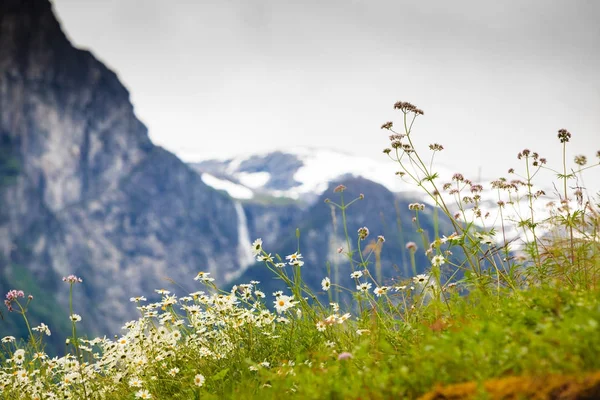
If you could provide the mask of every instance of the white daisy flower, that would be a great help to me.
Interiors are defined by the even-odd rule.
[[[194,378],[194,384],[199,387],[203,386],[203,385],[205,381],[205,377],[201,374],[196,374]]]
[[[433,257],[431,261],[432,265],[438,267],[445,263],[446,262],[445,258],[441,255],[437,255]]]
[[[366,292],[372,287],[372,284],[367,282],[368,283],[362,283],[356,286],[357,291]]]
[[[261,253],[262,249],[262,245],[263,243],[261,238],[257,238],[252,244],[252,251],[254,256],[255,256]]]

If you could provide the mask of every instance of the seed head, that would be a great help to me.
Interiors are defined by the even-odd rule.
[[[472,193],[479,193],[483,191],[483,186],[479,184],[473,184],[475,185],[471,185],[471,189],[470,189]]]
[[[363,240],[367,238],[369,234],[369,229],[366,227],[362,227],[358,229],[358,235],[360,240]]]
[[[408,102],[404,102],[400,101],[394,104],[394,109],[398,109],[406,113],[408,112],[412,112],[416,115],[424,115],[423,111],[412,104]]]
[[[423,211],[425,207],[425,205],[420,203],[410,203],[408,207],[409,209],[410,210]]]
[[[558,137],[561,143],[565,143],[570,141],[571,135],[566,129],[560,129],[558,132]]]
[[[411,242],[406,243],[406,245],[405,246],[407,250],[412,251],[417,251],[418,247],[416,244],[417,243],[411,241]]]
[[[452,180],[461,182],[464,181],[464,176],[462,174],[458,173],[457,173],[453,175]]]
[[[393,126],[393,122],[389,121],[385,123],[381,126],[381,129],[386,129],[390,130]]]
[[[61,279],[65,282],[67,282],[72,284],[77,283],[81,283],[82,281],[82,279],[74,275],[70,275],[66,277],[64,277]]]
[[[577,155],[574,160],[575,164],[579,165],[580,166],[584,166],[587,162],[587,157],[584,155]]]

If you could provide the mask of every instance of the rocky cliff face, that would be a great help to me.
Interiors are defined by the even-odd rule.
[[[131,295],[148,295],[154,288],[170,286],[163,277],[171,278],[191,290],[197,290],[188,282],[199,270],[209,271],[218,279],[239,268],[236,251],[238,218],[231,199],[203,184],[198,175],[173,155],[151,143],[146,127],[136,118],[128,93],[115,74],[88,52],[73,48],[61,30],[48,0],[2,0],[0,7],[0,289],[7,289],[8,282],[21,282],[24,275],[30,276],[37,285],[56,294],[56,302],[65,306],[69,289],[59,280],[61,276],[72,273],[82,276],[85,282],[78,290],[76,312],[82,314],[91,332],[115,333],[126,319],[137,312],[128,300]],[[35,302],[30,309],[35,314]]]

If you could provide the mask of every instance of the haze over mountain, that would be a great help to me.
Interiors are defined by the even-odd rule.
[[[426,2],[407,0],[338,0],[308,1],[262,0],[187,1],[133,0],[55,0],[57,13],[73,43],[90,49],[115,70],[132,93],[138,115],[149,126],[152,139],[188,162],[306,146],[332,149],[377,160],[386,144],[386,135],[378,126],[400,115],[391,108],[395,101],[411,101],[426,112],[415,126],[415,141],[424,147],[437,141],[446,147],[439,160],[457,172],[473,176],[481,168],[484,175],[494,179],[517,165],[516,154],[527,147],[547,158],[552,165],[560,165],[561,150],[556,135],[558,129],[567,128],[574,134],[567,150],[569,160],[578,153],[592,158],[600,146],[600,74],[600,26],[595,17],[600,14],[600,2],[561,0],[504,0],[499,2],[472,0],[430,0]],[[600,169],[588,170],[587,185],[600,181]]]

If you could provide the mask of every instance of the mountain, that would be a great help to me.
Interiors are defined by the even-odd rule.
[[[224,160],[210,160],[189,164],[200,173],[205,183],[228,194],[242,203],[248,220],[248,230],[252,239],[262,237],[267,251],[283,255],[293,253],[298,245],[294,229],[301,228],[300,249],[311,268],[306,268],[305,278],[313,289],[319,289],[321,280],[326,274],[326,265],[337,265],[340,271],[351,270],[346,258],[335,251],[340,247],[347,247],[340,222],[340,211],[323,203],[327,197],[334,201],[340,196],[332,191],[339,184],[347,185],[346,202],[364,193],[365,199],[352,206],[348,213],[347,220],[354,251],[357,228],[367,225],[374,236],[382,234],[387,238],[380,255],[382,278],[407,278],[413,275],[405,245],[409,241],[423,243],[412,220],[414,212],[408,210],[408,204],[416,202],[428,205],[419,219],[428,239],[432,239],[435,231],[433,212],[436,203],[414,184],[401,179],[395,172],[400,167],[383,154],[380,161],[366,157],[347,154],[333,150],[299,147],[240,156]],[[519,251],[526,240],[531,240],[526,231],[517,224],[502,224],[501,212],[505,220],[529,219],[530,207],[525,187],[516,175],[504,183],[511,188],[509,192],[495,188],[498,184],[486,178],[472,183],[445,166],[435,166],[434,171],[440,176],[436,181],[442,197],[453,215],[460,214],[460,221],[473,222],[477,228],[486,231],[495,230],[495,235],[491,235],[498,245],[511,240],[511,250]],[[241,283],[257,279],[267,282],[268,291],[282,289],[282,282],[274,282],[272,274],[263,264],[254,264],[236,274],[234,282]],[[549,216],[548,195],[541,195],[533,206],[537,222],[543,221]],[[424,272],[430,264],[422,249],[416,253],[417,274]],[[439,233],[448,235],[455,230],[448,218],[439,218]],[[339,283],[349,288],[353,285],[346,273],[340,275]],[[537,229],[540,238],[548,232],[543,224],[538,224]],[[481,217],[476,216],[473,200],[477,195]],[[460,262],[461,257],[455,249],[455,259]],[[499,200],[505,201],[505,206],[500,209]],[[461,202],[464,212],[457,206],[457,201]],[[450,187],[443,191],[443,186],[449,183]],[[534,193],[541,189],[532,187]]]
[[[146,128],[136,117],[127,91],[115,74],[87,51],[74,48],[63,33],[48,0],[3,0],[0,6],[0,288],[4,292],[15,287],[30,292],[36,297],[28,309],[33,322],[56,322],[51,328],[60,331],[68,320],[68,286],[60,278],[72,273],[82,277],[84,282],[75,288],[75,312],[83,315],[82,327],[90,333],[115,334],[124,322],[139,313],[128,299],[137,295],[151,296],[154,288],[172,286],[163,278],[168,277],[191,291],[197,289],[189,280],[200,270],[209,271],[221,283],[227,275],[240,269],[240,254],[250,252],[246,242],[239,252],[240,209],[230,197],[204,184],[199,175],[169,152],[152,144]],[[0,335],[16,334],[8,329],[19,324],[12,314],[6,323],[0,323]],[[52,336],[59,343],[60,334]]]
[[[400,169],[399,165],[382,153],[380,161],[367,157],[348,154],[334,150],[300,147],[271,151],[258,154],[245,155],[223,160],[208,160],[189,164],[202,175],[203,181],[214,188],[226,192],[232,197],[248,203],[271,201],[278,202],[296,202],[299,207],[306,209],[318,201],[321,195],[335,182],[343,178],[359,177],[377,183],[400,199],[435,206],[435,202],[412,182],[400,178],[394,173]],[[517,176],[508,176],[506,184],[516,183],[511,195],[494,187],[494,180],[480,177],[464,176],[482,187],[480,192],[473,193],[467,181],[456,181],[453,177],[462,175],[446,166],[435,164],[433,170],[439,177],[436,181],[442,197],[452,213],[460,212],[457,202],[460,198],[468,220],[484,230],[497,229],[496,240],[500,244],[505,238],[499,233],[504,228],[507,240],[514,241],[513,245],[518,249],[527,235],[515,225],[502,225],[498,201],[502,200],[509,205],[502,210],[505,220],[515,220],[528,217],[530,207],[525,186],[518,182],[524,179]],[[543,194],[533,205],[535,214],[539,220],[549,217],[549,210],[546,205],[555,189],[532,187],[533,194],[542,189],[549,195]],[[473,201],[463,201],[476,195],[480,196],[479,207],[486,218],[473,218]],[[451,190],[442,190],[443,185],[452,182]],[[460,194],[450,193],[456,187],[462,187]],[[545,234],[544,227],[538,226],[538,234]],[[520,196],[517,202],[515,194],[518,190]]]
[[[331,269],[331,280],[347,287],[353,287],[353,282],[349,277],[352,268],[345,255],[337,252],[341,246],[344,254],[348,249],[343,228],[341,212],[325,199],[338,202],[340,195],[333,190],[342,183],[345,187],[344,198],[347,203],[363,194],[364,198],[347,209],[347,221],[351,250],[356,250],[357,230],[366,225],[372,234],[362,246],[372,246],[380,234],[386,238],[380,254],[381,282],[391,283],[391,279],[404,279],[414,276],[405,246],[410,240],[421,244],[421,239],[412,220],[414,213],[408,209],[408,204],[424,200],[412,187],[395,176],[393,163],[341,153],[333,150],[309,148],[290,149],[238,157],[227,160],[212,160],[191,164],[201,174],[204,182],[237,198],[243,205],[248,221],[248,230],[252,239],[262,238],[266,251],[283,256],[296,252],[298,244],[305,261],[303,278],[313,289],[320,290],[320,282],[327,274],[327,264]],[[274,281],[273,273],[260,262],[248,267],[233,283],[242,283],[258,279],[267,292],[284,289],[281,282]],[[428,207],[421,214],[421,223],[427,237],[432,241],[434,234],[433,209]],[[417,272],[424,272],[430,264],[422,249],[416,254]],[[440,233],[448,235],[454,231],[449,220],[440,217]],[[375,256],[371,255],[371,269],[374,274]],[[295,237],[296,228],[300,229],[300,240]],[[340,272],[336,278],[334,270]]]
[[[343,176],[359,176],[382,185],[392,192],[401,192],[418,196],[414,188],[398,179],[394,174],[394,164],[382,156],[382,162],[367,157],[348,154],[336,150],[305,147],[295,147],[284,151],[278,150],[259,154],[245,155],[225,160],[207,160],[190,165],[203,174],[203,180],[209,185],[229,191],[231,196],[247,199],[263,195],[292,199],[307,203],[314,202],[329,186],[331,182]],[[236,184],[235,188],[231,186],[224,187],[223,180]]]

